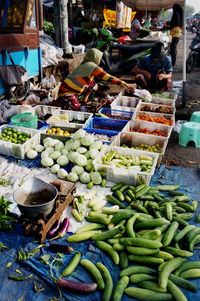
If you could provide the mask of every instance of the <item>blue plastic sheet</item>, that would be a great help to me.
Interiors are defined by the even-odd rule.
[[[9,250],[2,250],[0,257],[0,300],[3,301],[45,301],[50,300],[55,296],[58,300],[81,301],[100,301],[102,294],[99,290],[91,294],[81,295],[75,294],[62,290],[63,298],[59,298],[58,290],[53,280],[50,275],[50,266],[41,262],[41,256],[47,254],[51,255],[49,263],[56,257],[55,253],[51,253],[48,247],[49,243],[47,242],[45,247],[40,248],[39,252],[37,253],[27,261],[16,261],[18,252],[22,247],[25,252],[33,249],[40,244],[33,242],[33,238],[24,237],[21,233],[21,228],[17,227],[15,233],[16,234],[0,232],[0,242],[9,247]],[[152,187],[161,184],[181,184],[180,190],[186,193],[193,200],[198,200],[199,196],[200,180],[200,174],[198,170],[189,168],[169,167],[163,165],[156,170],[151,182]],[[90,240],[83,242],[70,244],[74,249],[82,253],[82,259],[86,258],[90,260],[94,263],[98,261],[103,263],[110,271],[115,286],[119,278],[120,268],[114,264],[108,255],[96,248],[94,243]],[[79,282],[93,282],[93,280],[87,271],[80,265],[79,265],[71,276],[65,278]],[[62,259],[63,263],[58,270],[55,264],[52,267],[52,273],[57,279],[64,269],[73,257],[74,253],[67,253]],[[200,300],[200,280],[196,279],[191,281],[196,284],[199,289],[197,293],[193,293],[183,290],[189,301],[195,301]],[[33,273],[33,277],[25,281],[18,282],[7,278],[11,274],[18,275],[16,270],[20,270],[23,276],[27,276]],[[189,258],[188,261],[200,261],[199,255],[199,250],[195,250],[193,257]],[[124,294],[121,301],[136,300]],[[45,290],[37,293],[34,288],[33,279],[38,289],[45,288]],[[66,244],[66,237],[55,242]],[[12,262],[12,265],[6,269],[8,262]],[[195,224],[193,220],[189,223]],[[199,207],[197,211],[199,212]]]

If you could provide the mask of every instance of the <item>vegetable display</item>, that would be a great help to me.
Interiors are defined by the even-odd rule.
[[[146,151],[153,152],[161,153],[163,150],[162,146],[160,144],[156,144],[151,146],[146,144],[141,144],[138,146],[131,146],[130,148],[136,149],[138,150],[142,150]],[[122,144],[121,147],[126,147],[128,148],[129,146],[125,144]]]
[[[103,295],[102,300],[121,300],[123,294],[142,300],[170,300],[173,298],[176,300],[187,300],[182,288],[194,292],[198,291],[196,285],[187,279],[200,278],[200,262],[196,261],[189,261],[195,247],[200,241],[199,237],[200,231],[198,227],[188,224],[186,220],[193,218],[197,209],[196,202],[192,201],[183,193],[179,191],[180,185],[160,185],[153,187],[143,184],[134,187],[121,182],[111,187],[111,192],[114,194],[106,196],[107,201],[113,203],[113,198],[117,203],[110,207],[102,207],[97,211],[92,210],[95,203],[94,198],[94,193],[90,192],[89,198],[85,194],[85,206],[88,199],[89,201],[87,205],[91,209],[85,219],[90,223],[78,229],[76,234],[67,237],[68,242],[76,242],[90,239],[95,242],[95,246],[110,257],[114,264],[120,265],[121,269],[119,281],[113,285],[113,281],[109,269],[101,263],[96,263],[96,265],[87,259],[82,259],[81,264],[91,275],[97,284],[99,289],[103,291]],[[184,210],[180,214],[179,207]],[[129,283],[137,286],[138,287],[129,286]],[[125,197],[130,196],[130,200]]]
[[[61,129],[62,128],[57,128],[53,127],[48,129],[47,129],[46,133],[48,134],[57,135],[69,137],[73,135],[73,133],[69,133],[69,131]]]
[[[151,132],[148,128],[140,129],[136,129],[130,128],[130,132],[136,132],[145,134],[154,135],[158,136],[167,137],[167,134],[157,129],[156,129],[152,131]]]
[[[128,170],[151,172],[152,166],[153,166],[154,158],[150,156],[140,155],[122,155],[118,155],[117,151],[116,150],[112,150],[106,152],[99,161],[101,164],[109,166],[113,166],[117,168],[130,169]]]
[[[6,128],[4,128],[0,134],[0,140],[8,141],[17,144],[23,144],[32,137],[30,133],[26,133],[22,131],[20,131],[14,128],[8,127]]]
[[[142,113],[141,115],[136,117],[136,119],[147,121],[157,123],[159,123],[171,126],[173,125],[173,120],[169,120],[164,117],[152,117],[151,115]]]
[[[173,114],[173,109],[171,107],[163,105],[163,106],[156,107],[149,105],[145,105],[141,107],[140,110],[140,111],[153,112],[167,114]]]

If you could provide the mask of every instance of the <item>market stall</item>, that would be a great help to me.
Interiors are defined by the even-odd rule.
[[[2,214],[6,217],[1,223],[0,241],[1,245],[0,265],[2,283],[0,290],[2,300],[28,300],[57,300],[110,300],[171,300],[179,294],[185,300],[199,300],[199,264],[198,259],[199,227],[199,208],[198,204],[199,182],[197,171],[160,165],[161,159],[165,152],[174,124],[176,94],[166,93],[152,95],[144,92],[134,96],[124,89],[111,104],[111,109],[102,108],[94,118],[91,113],[68,111],[49,106],[35,106],[29,117],[37,116],[37,121],[42,122],[43,126],[32,129],[11,124],[1,125],[0,169]],[[50,209],[46,209],[45,205],[53,205]],[[9,285],[9,298],[6,292]]]

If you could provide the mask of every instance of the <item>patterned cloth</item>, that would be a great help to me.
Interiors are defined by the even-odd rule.
[[[117,78],[112,76],[104,71],[103,69],[96,65],[95,69],[93,71],[89,76],[85,77],[70,77],[70,75],[64,80],[59,89],[59,91],[58,95],[61,96],[72,94],[75,95],[81,95],[86,88],[93,82],[93,80],[97,79],[101,80],[115,84],[120,85],[124,84],[124,82]]]

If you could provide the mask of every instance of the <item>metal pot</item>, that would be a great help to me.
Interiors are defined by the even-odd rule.
[[[44,181],[36,177],[34,177],[25,181],[22,186],[15,191],[13,195],[13,199],[17,204],[19,209],[24,216],[31,218],[36,218],[43,215],[45,218],[52,211],[58,192],[57,188],[51,184],[47,183]]]

